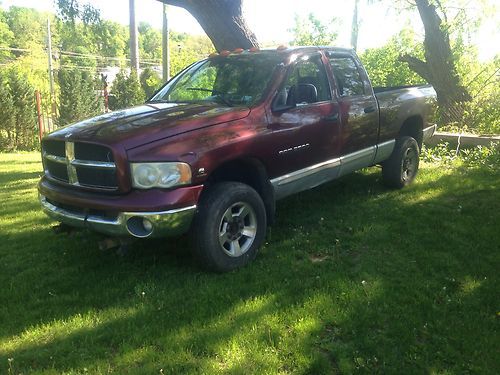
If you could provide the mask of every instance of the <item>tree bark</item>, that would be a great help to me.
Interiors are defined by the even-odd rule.
[[[410,68],[435,87],[441,112],[442,121],[446,123],[460,121],[463,114],[462,103],[471,100],[470,96],[466,88],[462,86],[455,66],[450,44],[448,32],[443,25],[434,5],[429,3],[429,0],[415,0],[425,30],[424,49],[425,61],[409,55],[400,56],[400,60],[407,63]]]
[[[213,43],[217,51],[228,50],[233,50],[237,48],[247,49],[259,46],[256,36],[249,28],[242,14],[242,0],[158,0],[164,3],[184,8],[196,18]]]

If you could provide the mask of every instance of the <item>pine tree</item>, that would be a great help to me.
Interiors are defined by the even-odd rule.
[[[79,121],[96,115],[102,112],[99,98],[95,88],[95,81],[93,77],[89,72],[77,70],[60,70],[58,74],[58,80],[60,88],[59,109],[59,125],[65,125]]]
[[[0,143],[0,150],[10,150],[14,148],[13,139],[13,135],[15,132],[15,108],[14,103],[6,73],[0,70]]]
[[[112,110],[122,109],[143,103],[145,99],[145,95],[142,89],[135,71],[133,70],[128,76],[125,71],[121,70],[116,77],[111,90],[114,99],[109,103]]]
[[[13,142],[13,147],[17,149],[26,150],[31,150],[35,147],[36,133],[36,115],[34,94],[35,90],[25,73],[17,69],[10,69],[8,77],[10,91],[15,109],[14,111],[15,125],[14,127],[15,131]]]

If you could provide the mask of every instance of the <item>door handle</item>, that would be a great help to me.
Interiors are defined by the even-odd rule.
[[[323,120],[328,121],[337,121],[339,118],[339,113],[336,113],[323,117]]]
[[[364,108],[364,113],[371,113],[376,111],[374,110],[376,110],[374,106],[371,106]]]

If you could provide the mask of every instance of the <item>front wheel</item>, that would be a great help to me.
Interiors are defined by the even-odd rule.
[[[202,265],[209,269],[220,272],[225,272],[245,265],[255,258],[257,252],[265,237],[267,227],[265,206],[259,194],[250,186],[236,182],[223,182],[212,186],[201,199],[196,216],[193,223],[191,234],[195,256],[201,261]]]
[[[383,181],[387,186],[395,188],[402,188],[410,184],[415,178],[417,174],[419,166],[419,147],[417,142],[413,137],[405,136],[396,140],[395,146],[390,158],[383,163],[382,166]]]

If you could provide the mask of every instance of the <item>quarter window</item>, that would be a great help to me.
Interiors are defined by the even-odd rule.
[[[365,93],[363,80],[361,78],[358,67],[353,59],[349,57],[334,57],[329,59],[333,72],[335,78],[338,86],[339,92],[341,96],[350,96],[361,95]]]

